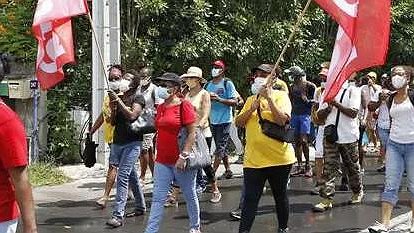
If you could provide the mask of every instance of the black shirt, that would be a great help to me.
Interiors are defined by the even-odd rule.
[[[130,126],[131,124],[134,120],[130,120],[126,118],[120,107],[118,107],[115,118],[115,126],[113,142],[115,144],[127,144],[136,141],[142,141],[143,139],[143,134],[138,134],[133,131],[132,131]],[[127,107],[132,107],[133,103],[138,103],[143,109],[145,106],[145,100],[143,96],[139,95],[132,94],[122,99]]]
[[[292,114],[295,115],[310,115],[311,113],[312,102],[309,101],[314,98],[315,88],[316,90],[315,85],[309,82],[304,82],[303,86],[293,85],[291,86],[290,95],[291,100],[292,104]],[[301,96],[304,95],[307,97],[308,101],[304,101]]]

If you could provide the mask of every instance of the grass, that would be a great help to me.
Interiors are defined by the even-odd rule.
[[[29,174],[30,180],[32,185],[36,187],[41,186],[54,185],[58,185],[63,184],[69,181],[70,179],[64,175],[65,174],[54,165],[49,163],[35,163],[29,166]]]

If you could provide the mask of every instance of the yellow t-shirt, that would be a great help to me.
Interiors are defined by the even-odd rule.
[[[284,91],[288,93],[289,93],[289,90],[287,85],[286,82],[278,78],[274,81],[273,82],[273,87],[278,90]]]
[[[296,159],[292,144],[279,141],[266,136],[261,131],[261,127],[259,124],[259,119],[256,111],[252,113],[252,114],[246,125],[246,141],[244,167],[247,168],[262,168],[274,166],[287,165],[295,163]],[[275,106],[290,115],[291,111],[291,104],[287,92],[283,91],[273,91],[272,96]],[[262,117],[268,120],[272,120],[271,112],[267,102],[264,98],[260,98],[260,105]],[[257,97],[255,96],[250,96],[247,100],[239,115],[249,110],[252,104]]]
[[[109,96],[105,95],[102,107],[102,112],[104,120],[103,125],[104,139],[105,143],[110,144],[113,142],[113,138],[115,126],[111,125],[110,122],[110,116],[111,112],[109,104],[110,102]]]

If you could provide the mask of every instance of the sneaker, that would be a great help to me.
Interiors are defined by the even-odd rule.
[[[320,186],[317,186],[313,188],[310,193],[312,194],[310,195],[320,195]]]
[[[222,194],[218,191],[212,193],[212,199],[211,197],[210,202],[215,203],[221,202],[220,201],[222,197]]]
[[[313,173],[311,167],[307,167],[304,173],[304,176],[307,178],[312,178],[313,177]]]
[[[197,185],[196,189],[196,193],[199,195],[205,192],[206,190],[206,186],[204,185]]]
[[[296,166],[295,169],[293,169],[290,175],[290,176],[295,177],[304,175],[305,172],[304,171],[300,166]]]
[[[313,209],[314,212],[324,212],[328,210],[333,208],[333,200],[331,199],[323,199],[322,201],[314,206]]]
[[[279,228],[278,231],[278,233],[288,233],[288,228],[283,229]]]
[[[141,216],[145,214],[145,211],[141,210],[135,210],[135,211],[127,213],[126,216],[128,218],[132,217],[136,217]]]
[[[388,230],[386,226],[379,222],[377,222],[372,226],[368,227],[369,232],[372,233],[377,233],[388,232]]]
[[[104,197],[101,198],[95,202],[96,205],[101,208],[106,208],[106,203],[107,205],[108,198]]]
[[[233,174],[231,170],[228,170],[224,172],[222,176],[218,177],[219,180],[230,179],[232,178]]]
[[[233,219],[239,221],[237,220],[241,220],[241,209],[239,208],[235,210],[231,212],[230,211],[230,215]]]
[[[190,229],[189,233],[200,233],[202,232],[198,229]]]
[[[164,203],[164,207],[178,207],[178,203],[176,199],[173,195],[169,195],[168,200],[167,198],[165,205]]]
[[[362,190],[358,193],[353,193],[352,198],[351,196],[350,204],[357,204],[361,203],[362,199],[364,195],[364,193]]]
[[[113,217],[107,221],[106,224],[107,225],[111,226],[111,227],[115,228],[119,227],[123,225],[123,221],[115,217]]]

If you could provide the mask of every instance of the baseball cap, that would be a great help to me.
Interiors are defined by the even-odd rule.
[[[259,65],[259,66],[252,69],[252,73],[253,73],[258,70],[265,71],[263,72],[271,73],[274,67],[274,65],[270,64],[263,64]]]
[[[297,66],[293,66],[288,69],[284,71],[286,72],[284,73],[287,73],[292,76],[299,77],[297,76],[301,77],[306,76],[306,73],[305,72],[301,67]]]
[[[227,68],[226,67],[224,61],[221,60],[217,60],[213,62],[212,65],[215,66],[219,67],[223,69]]]
[[[374,72],[370,72],[366,75],[368,76],[375,79],[377,78],[377,74]]]

